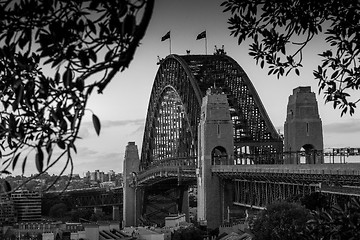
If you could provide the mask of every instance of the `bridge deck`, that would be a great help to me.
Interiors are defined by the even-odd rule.
[[[319,183],[345,186],[343,185],[356,186],[360,184],[360,164],[353,163],[349,164],[314,164],[284,165],[244,165],[222,166],[212,166],[212,172],[220,177],[224,179],[234,179],[248,181],[282,182],[308,184],[319,184]]]
[[[284,181],[284,180],[292,182],[294,181],[313,182],[333,181],[344,184],[349,184],[360,183],[360,163],[347,163],[345,164],[297,164],[267,165],[263,164],[259,165],[216,165],[212,166],[212,172],[223,178],[242,179],[265,180]],[[138,175],[138,185],[149,184],[153,184],[166,178],[180,178],[183,180],[188,179],[186,180],[196,179],[195,166],[158,166]]]

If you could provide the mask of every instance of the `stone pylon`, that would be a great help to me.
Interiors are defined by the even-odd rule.
[[[124,160],[123,165],[123,216],[124,226],[137,226],[137,220],[139,216],[140,209],[138,195],[136,187],[137,173],[138,175],[140,162],[137,146],[134,142],[129,142],[126,148]]]
[[[284,137],[285,163],[290,164],[298,164],[301,156],[299,151],[302,149],[306,152],[301,154],[305,154],[306,163],[309,164],[323,163],[323,139],[322,122],[319,115],[318,106],[315,93],[311,92],[311,87],[308,86],[304,87],[298,87],[293,90],[293,94],[289,96],[287,108],[287,117],[284,126]]]
[[[233,135],[233,127],[230,115],[228,100],[226,94],[221,93],[221,90],[212,88],[208,90],[207,95],[203,98],[201,110],[201,117],[199,125],[198,142],[198,157],[197,178],[198,198],[197,215],[198,221],[202,222],[212,229],[219,227],[223,222],[226,217],[226,210],[232,202],[232,196],[229,196],[229,192],[226,184],[222,184],[219,178],[211,173],[211,167],[215,165],[232,165],[234,148]]]

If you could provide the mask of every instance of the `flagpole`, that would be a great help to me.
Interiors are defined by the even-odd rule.
[[[207,56],[207,37],[206,30],[204,30],[204,31],[197,35],[196,40],[199,40],[205,38],[205,53]]]
[[[205,52],[207,56],[207,36],[205,36]],[[207,35],[207,34],[206,33],[206,35]]]
[[[169,38],[169,49],[171,55],[171,35]]]
[[[168,39],[169,39],[169,51],[171,55],[171,33],[169,30],[161,39],[162,42]]]

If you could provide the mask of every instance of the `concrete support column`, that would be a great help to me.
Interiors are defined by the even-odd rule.
[[[181,213],[184,213],[186,218],[186,222],[189,222],[190,221],[189,216],[189,199],[188,188],[183,189],[180,191],[183,191],[182,204],[181,209],[182,209]]]
[[[223,220],[229,220],[228,217],[229,210],[231,210],[231,207],[233,203],[234,195],[234,183],[229,181],[226,181],[221,184],[222,202],[222,212]]]
[[[116,221],[120,221],[120,215],[119,206],[113,206],[112,217],[113,220]]]
[[[94,213],[97,214],[102,213],[102,208],[100,207],[94,207]]]

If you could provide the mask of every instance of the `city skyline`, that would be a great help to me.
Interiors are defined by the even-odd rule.
[[[87,171],[112,169],[116,172],[121,172],[125,149],[128,142],[136,142],[140,154],[146,115],[152,86],[158,67],[157,63],[158,57],[163,58],[169,54],[169,40],[161,41],[162,37],[171,30],[171,54],[185,55],[188,49],[191,54],[205,54],[205,39],[196,40],[197,35],[206,30],[207,36],[207,53],[212,55],[215,45],[221,49],[223,44],[226,53],[239,63],[249,77],[256,89],[274,126],[282,132],[286,116],[286,109],[288,98],[292,93],[293,89],[299,86],[311,86],[312,91],[316,93],[320,116],[323,122],[324,142],[325,148],[332,147],[360,147],[356,140],[360,132],[360,114],[358,109],[352,117],[348,115],[340,117],[341,110],[334,110],[331,104],[324,104],[323,96],[318,94],[317,84],[311,72],[317,65],[321,64],[320,59],[316,54],[320,52],[323,42],[321,36],[310,44],[304,51],[303,68],[299,77],[293,72],[287,77],[278,79],[274,76],[267,76],[268,69],[261,69],[248,54],[248,45],[237,46],[237,39],[229,35],[227,20],[229,15],[222,12],[220,5],[221,1],[210,1],[200,0],[196,1],[160,0],[155,3],[153,15],[144,39],[139,47],[129,68],[117,74],[102,95],[92,94],[88,106],[101,120],[102,129],[99,138],[96,134],[91,121],[91,111],[87,112],[80,131],[80,139],[76,142],[78,154],[74,155],[74,173],[82,174]],[[25,172],[25,176],[36,172],[34,164],[28,160],[28,167]],[[60,169],[60,165],[56,165],[49,173],[56,172]],[[15,173],[19,174],[20,165]]]

